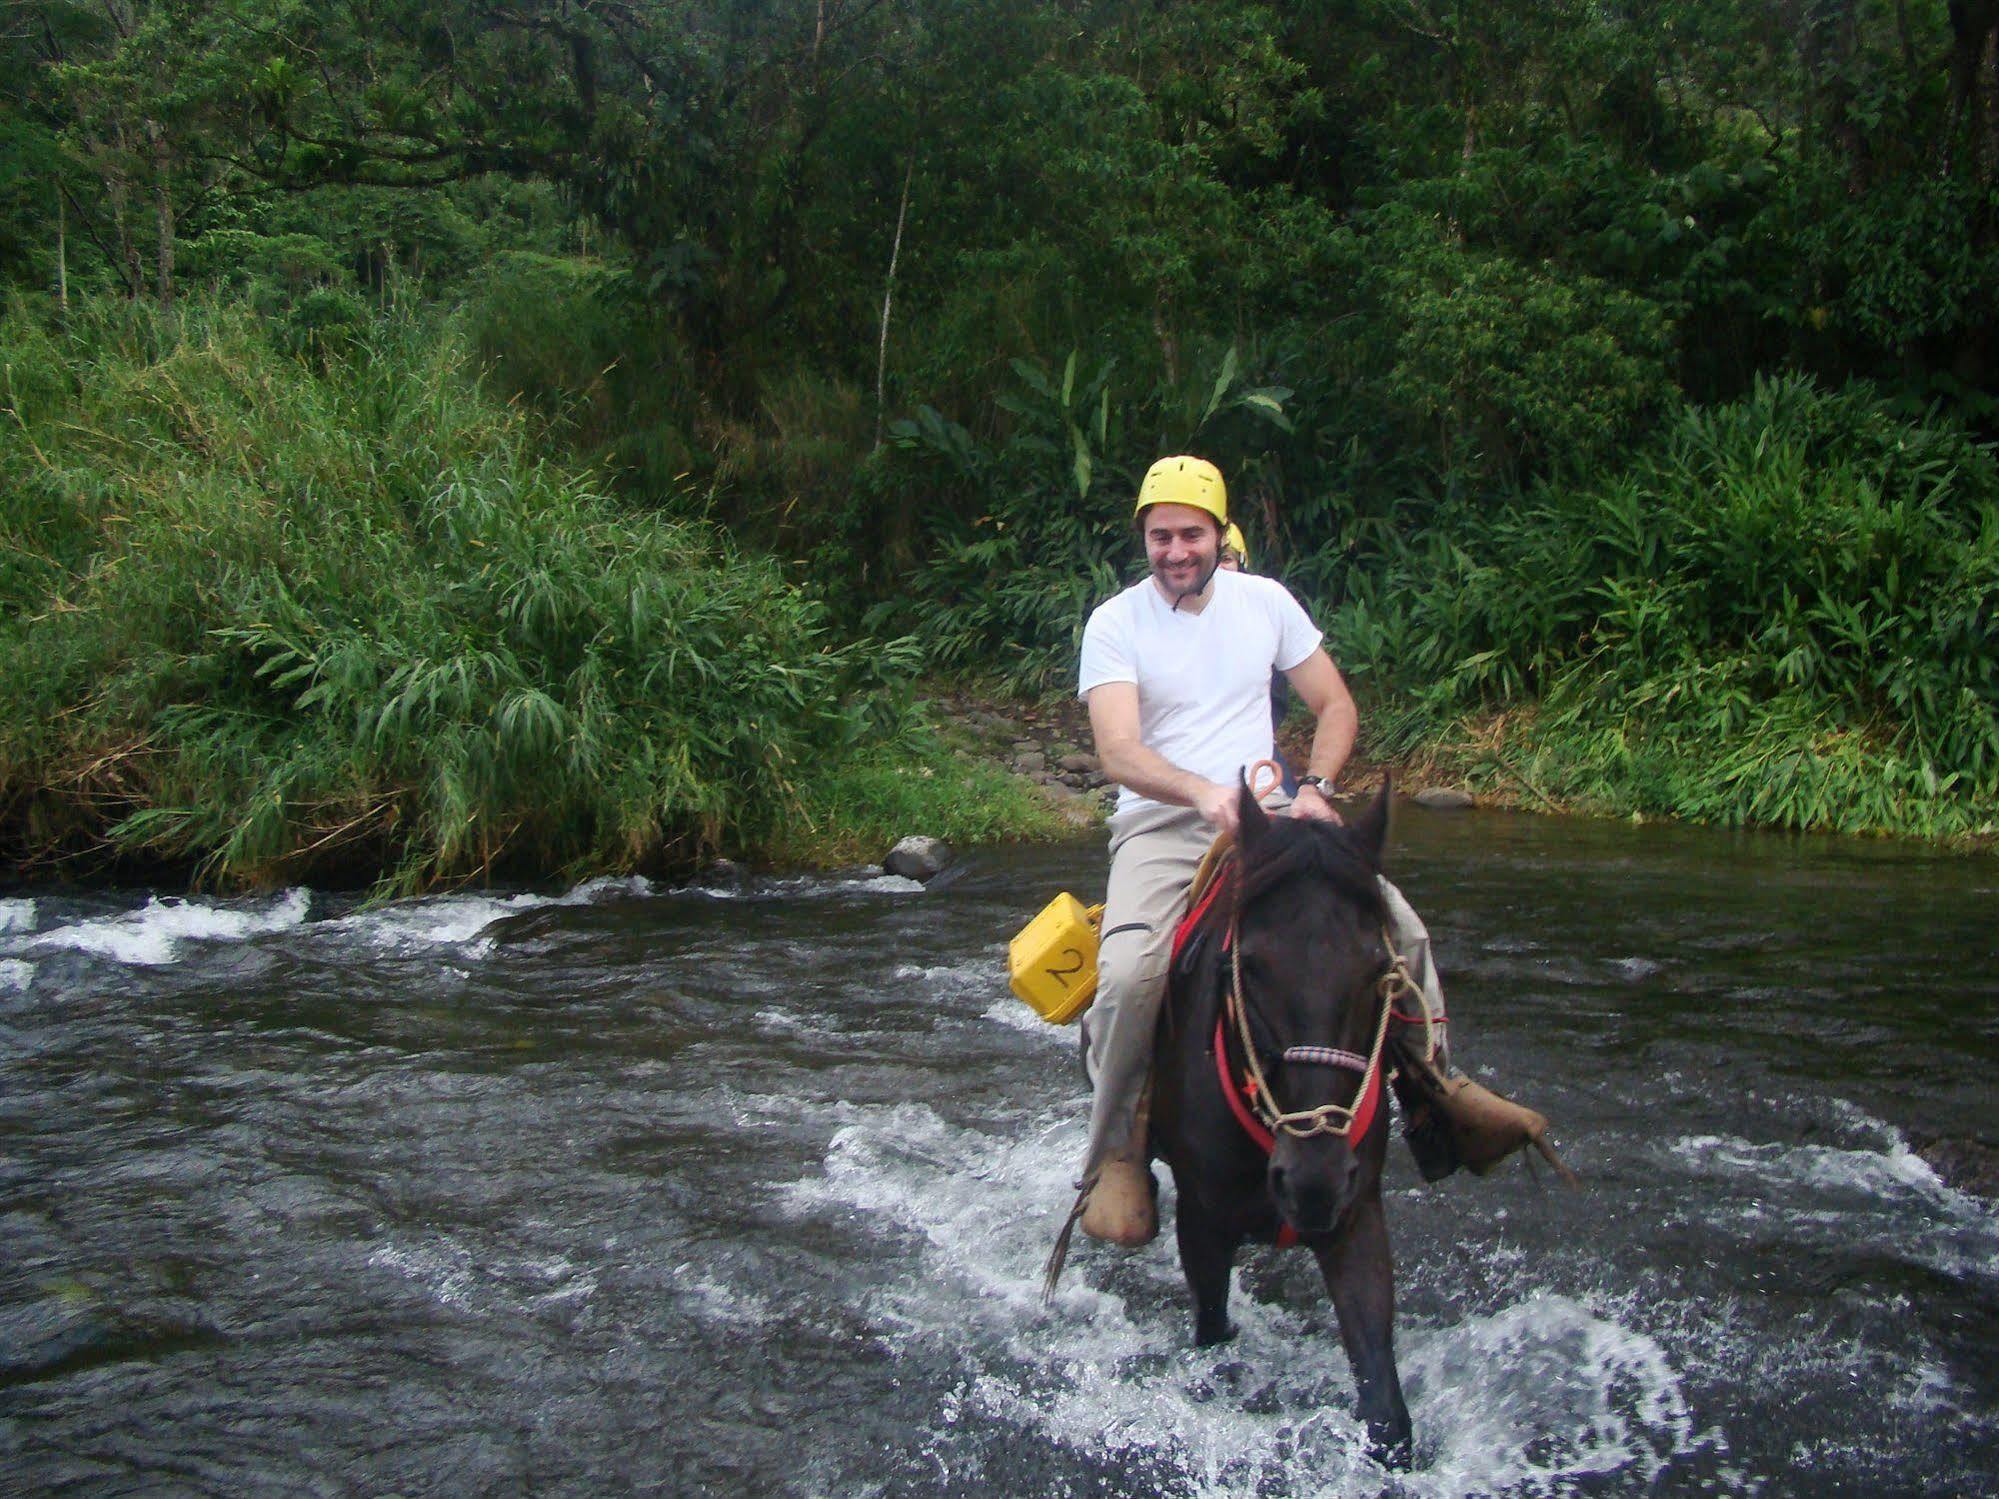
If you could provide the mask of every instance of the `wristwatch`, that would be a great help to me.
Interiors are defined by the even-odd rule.
[[[1323,796],[1330,799],[1336,790],[1336,784],[1332,778],[1315,775],[1306,775],[1298,778],[1297,784],[1301,788],[1310,786],[1318,789]]]

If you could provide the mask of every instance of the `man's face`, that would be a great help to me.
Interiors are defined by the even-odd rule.
[[[1141,521],[1152,575],[1167,597],[1175,601],[1197,594],[1212,576],[1216,564],[1221,532],[1212,515],[1196,507],[1173,503],[1159,503],[1148,508]]]

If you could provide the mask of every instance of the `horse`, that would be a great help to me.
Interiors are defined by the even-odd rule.
[[[1388,812],[1387,788],[1350,826],[1265,814],[1246,783],[1241,790],[1235,868],[1216,877],[1213,899],[1190,913],[1171,973],[1155,1048],[1150,1133],[1152,1153],[1166,1162],[1175,1181],[1177,1249],[1193,1301],[1196,1346],[1211,1346],[1234,1336],[1226,1311],[1233,1261],[1243,1243],[1300,1243],[1314,1254],[1335,1308],[1372,1457],[1390,1467],[1407,1468],[1412,1459],[1412,1429],[1394,1358],[1392,1265],[1380,1191],[1389,1126],[1383,1093],[1388,1021],[1409,979],[1386,936],[1378,880]]]

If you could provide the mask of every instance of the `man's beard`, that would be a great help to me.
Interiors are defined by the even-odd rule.
[[[1155,580],[1173,600],[1176,607],[1182,601],[1197,596],[1204,590],[1219,568],[1219,555],[1209,565],[1196,564],[1193,570],[1192,582],[1175,584],[1165,563],[1155,564],[1152,569]]]

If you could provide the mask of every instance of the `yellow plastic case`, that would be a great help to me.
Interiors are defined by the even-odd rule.
[[[1078,1018],[1095,997],[1097,978],[1096,961],[1102,905],[1085,908],[1072,894],[1059,894],[1011,940],[1009,951],[1010,987],[1044,1019],[1054,1024],[1066,1024]]]

